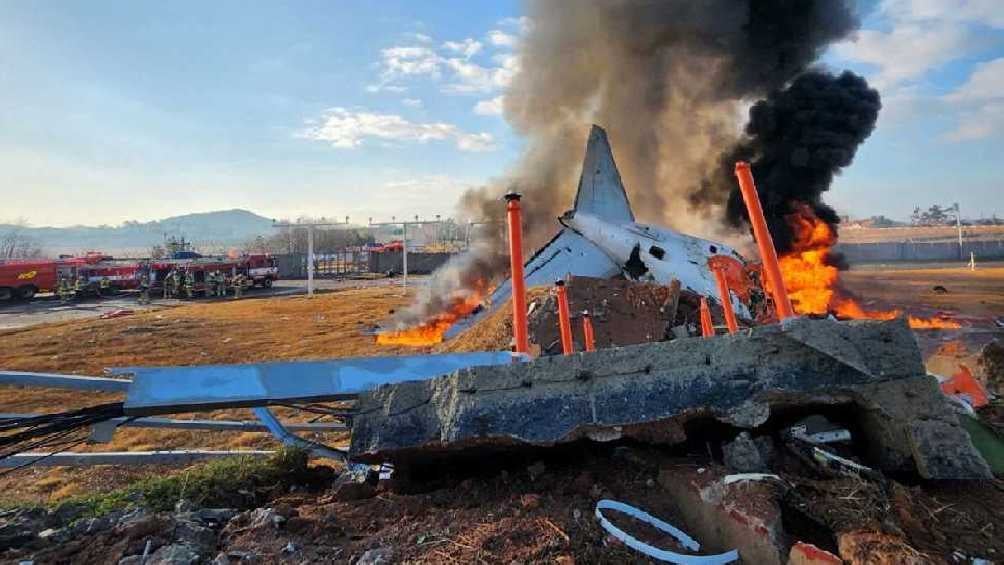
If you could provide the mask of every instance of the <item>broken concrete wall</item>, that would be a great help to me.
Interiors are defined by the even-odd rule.
[[[904,321],[862,322],[798,319],[779,326],[760,327],[735,335],[630,346],[571,356],[542,357],[530,363],[466,369],[436,379],[385,386],[361,396],[353,426],[350,455],[359,461],[407,463],[473,447],[549,446],[585,438],[605,440],[629,437],[672,444],[684,440],[683,424],[695,418],[710,417],[740,428],[754,428],[765,424],[774,409],[794,406],[847,404],[861,406],[875,416],[865,439],[877,454],[886,449],[892,457],[875,456],[874,465],[897,471],[909,462],[925,478],[989,478],[990,472],[925,372],[913,335]],[[960,458],[957,466],[946,465],[937,455],[950,449]],[[903,386],[913,391],[907,399],[893,398]]]

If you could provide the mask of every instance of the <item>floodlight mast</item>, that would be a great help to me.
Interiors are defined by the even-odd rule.
[[[373,227],[389,225],[402,225],[402,288],[406,291],[408,280],[408,226],[439,225],[443,223],[438,214],[435,220],[421,220],[419,216],[415,215],[413,220],[407,220],[397,221],[395,216],[388,222],[373,222],[371,217],[369,220],[369,226]]]
[[[302,222],[292,223],[288,222],[278,223],[273,220],[273,228],[306,228],[308,249],[307,256],[307,291],[308,297],[313,297],[314,293],[314,266],[315,262],[314,251],[314,229],[318,227],[345,226],[349,225],[349,216],[345,216],[345,222],[327,222],[322,216],[321,221],[315,222]]]

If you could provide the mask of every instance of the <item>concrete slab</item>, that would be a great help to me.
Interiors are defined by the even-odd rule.
[[[846,405],[863,409],[874,424],[863,439],[877,451],[895,454],[870,463],[900,471],[907,463],[927,478],[988,478],[990,472],[965,435],[933,434],[928,442],[909,441],[911,425],[920,419],[933,419],[961,432],[956,418],[924,369],[915,340],[905,322],[843,322],[802,319],[708,340],[697,338],[603,350],[594,353],[541,358],[526,364],[463,369],[435,379],[384,386],[360,396],[354,421],[350,456],[358,461],[408,463],[476,447],[494,449],[518,446],[548,446],[588,438],[602,442],[627,437],[658,443],[677,443],[686,437],[681,425],[695,418],[713,418],[740,428],[755,428],[767,422],[774,410],[795,406]],[[951,440],[955,451],[966,455],[960,467],[920,464],[943,448],[938,438]],[[880,394],[889,382],[894,390],[909,389],[910,398],[895,398],[891,392]]]

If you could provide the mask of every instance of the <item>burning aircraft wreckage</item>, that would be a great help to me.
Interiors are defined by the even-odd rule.
[[[671,447],[717,434],[719,441],[784,434],[790,448],[827,471],[858,476],[888,473],[931,479],[991,479],[994,471],[966,433],[964,409],[947,397],[926,370],[908,320],[891,313],[849,313],[881,320],[840,321],[832,317],[798,315],[827,313],[801,289],[788,296],[786,272],[809,251],[833,242],[810,212],[799,218],[795,239],[808,237],[812,244],[778,258],[747,163],[739,161],[734,168],[762,261],[753,264],[728,246],[663,228],[636,223],[604,130],[594,126],[590,133],[574,208],[560,217],[558,235],[523,263],[519,194],[506,195],[511,277],[496,287],[485,301],[466,299],[449,303],[448,312],[420,326],[378,336],[383,342],[458,339],[502,318],[512,333],[490,351],[219,366],[113,368],[111,378],[0,372],[0,383],[125,393],[125,401],[59,414],[6,416],[0,444],[0,460],[5,466],[121,463],[125,461],[176,462],[214,456],[213,452],[196,451],[119,454],[59,452],[70,430],[91,427],[91,441],[108,441],[117,426],[178,427],[216,429],[267,429],[283,442],[364,471],[370,465],[392,464],[398,476],[417,476],[455,461],[581,442],[631,441]],[[335,424],[283,425],[268,406],[302,407],[335,402]],[[624,298],[638,295],[628,316],[638,325],[646,313],[663,321],[629,339],[616,334],[614,295]],[[160,415],[252,406],[261,423],[165,419]],[[298,431],[351,431],[349,449],[332,448],[294,435]],[[797,424],[813,413],[835,420],[820,432]],[[574,300],[579,338],[573,331],[569,296]],[[842,298],[836,313],[846,315],[852,301]],[[617,289],[607,297],[589,289]],[[714,316],[723,323],[724,336],[713,323]],[[737,558],[724,554],[716,563]]]

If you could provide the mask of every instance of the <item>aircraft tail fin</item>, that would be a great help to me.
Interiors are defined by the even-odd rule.
[[[635,219],[609,144],[605,130],[594,124],[590,132],[574,207],[574,212],[583,212],[614,223],[634,222]]]

